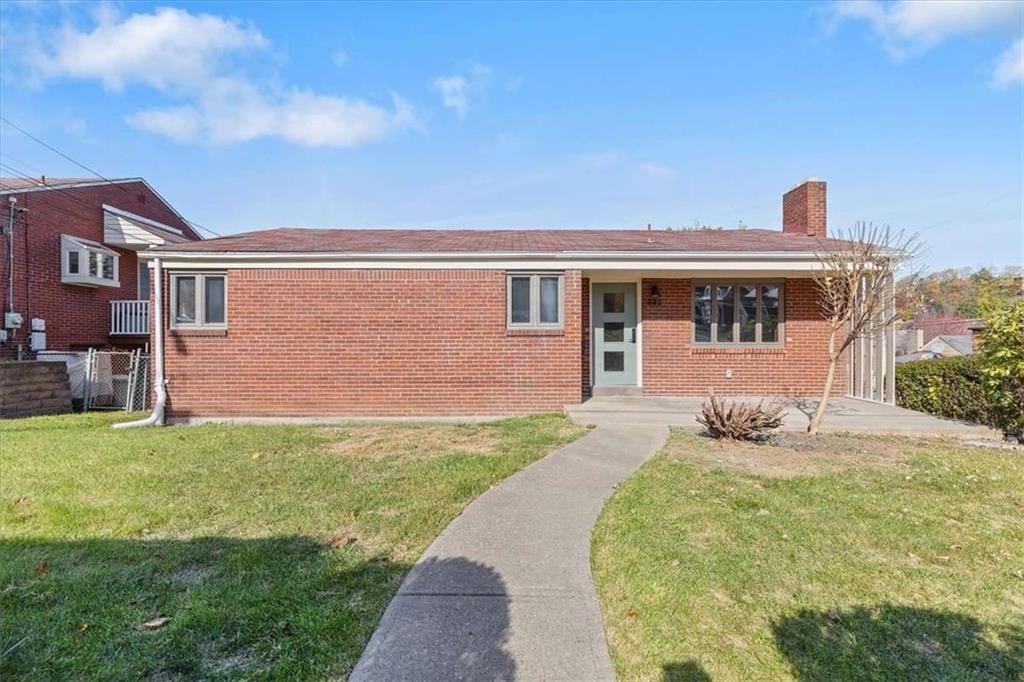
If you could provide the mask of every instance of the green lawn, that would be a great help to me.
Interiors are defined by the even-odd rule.
[[[965,447],[951,441],[886,438],[786,436],[783,445],[728,445],[683,432],[675,432],[665,450],[622,486],[605,509],[594,533],[592,560],[615,665],[622,680],[887,680],[894,679],[1024,680],[1024,453]]]
[[[351,669],[407,569],[437,534],[469,501],[505,477],[583,432],[557,416],[509,420],[485,425],[367,425],[346,427],[246,426],[215,425],[115,431],[109,425],[126,416],[89,414],[0,422],[0,679],[110,679],[325,678],[342,676]],[[159,617],[171,619],[164,627],[148,632],[138,626]]]

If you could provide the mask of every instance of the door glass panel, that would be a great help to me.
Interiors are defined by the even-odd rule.
[[[625,309],[625,298],[623,293],[619,292],[611,292],[603,294],[603,313],[624,313]]]
[[[694,287],[694,303],[695,342],[710,342],[711,338],[711,289],[710,285],[703,285]]]
[[[774,342],[778,342],[779,302],[779,289],[778,285],[762,285],[761,290],[762,336],[761,341],[765,343]]]
[[[756,341],[757,291],[756,285],[742,285],[739,290],[740,296],[740,307],[738,311],[740,332],[740,342],[747,342],[752,343]]]
[[[716,329],[716,341],[720,343],[733,341],[734,301],[733,286],[716,286],[716,293],[717,320]]]
[[[204,322],[210,324],[222,324],[225,320],[225,281],[224,277],[213,277],[207,276],[204,281],[205,311]]]
[[[138,291],[139,299],[144,300],[148,300],[150,297],[150,271],[148,266],[144,263],[140,262],[138,265]]]
[[[540,277],[540,322],[548,324],[557,324],[559,321],[558,277]]]
[[[530,324],[530,277],[511,277],[511,322],[515,324]]]
[[[624,371],[624,351],[605,351],[603,355],[604,357],[604,372],[620,372]]]
[[[603,338],[604,342],[622,342],[625,340],[624,333],[625,324],[622,322],[605,322],[604,327]]]
[[[196,285],[195,277],[178,277],[176,280],[176,290],[175,323],[195,323],[196,319],[195,315],[196,303],[195,289]]]

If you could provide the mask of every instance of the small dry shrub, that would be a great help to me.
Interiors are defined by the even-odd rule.
[[[774,430],[780,427],[786,415],[783,411],[785,405],[780,399],[763,400],[756,404],[735,401],[727,402],[716,397],[713,391],[709,391],[708,400],[702,404],[701,413],[696,419],[713,437],[734,440],[746,440],[757,441],[766,439]]]

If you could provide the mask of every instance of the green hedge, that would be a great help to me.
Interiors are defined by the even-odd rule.
[[[924,360],[896,365],[896,392],[897,404],[903,407],[944,417],[991,425],[995,424],[995,412],[985,394],[985,378],[980,357],[974,355],[933,360]]]

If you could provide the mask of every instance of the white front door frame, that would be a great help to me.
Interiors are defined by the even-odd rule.
[[[635,283],[636,289],[636,323],[637,339],[636,350],[637,376],[636,387],[643,388],[643,297],[642,277],[638,276],[634,278],[626,277],[613,271],[590,273],[584,275],[589,278],[588,288],[589,344],[589,382],[593,391],[595,376],[595,346],[593,304],[593,284],[598,283]]]

